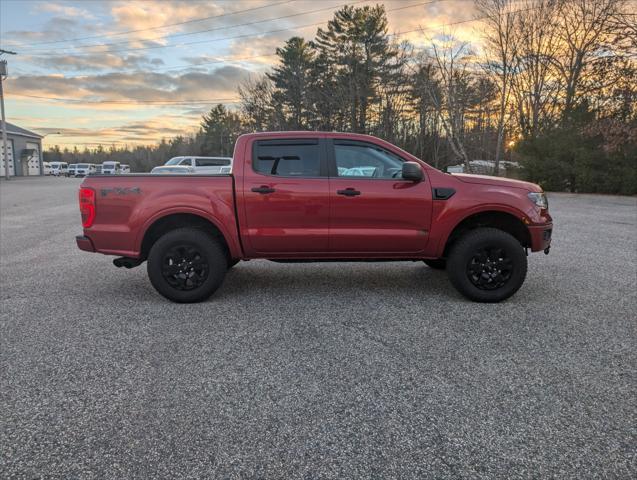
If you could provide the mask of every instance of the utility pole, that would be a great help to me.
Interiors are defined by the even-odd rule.
[[[4,101],[3,80],[8,76],[7,64],[7,60],[0,60],[0,98],[1,120],[2,137],[4,158],[5,174],[6,180],[9,180],[9,160],[6,129],[6,122]],[[15,55],[15,52],[0,49],[0,56],[6,54]]]

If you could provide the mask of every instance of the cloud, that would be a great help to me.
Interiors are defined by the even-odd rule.
[[[223,66],[209,72],[191,72],[175,75],[145,71],[130,73],[110,73],[98,75],[88,75],[69,78],[58,75],[24,75],[16,77],[9,77],[7,90],[13,93],[43,96],[70,98],[77,101],[183,101],[197,99],[232,98],[236,97],[236,87],[250,75],[250,70],[234,66]]]
[[[52,57],[50,56],[31,56],[27,59],[35,64],[51,70],[60,72],[69,71],[101,71],[111,69],[140,69],[156,67],[164,65],[164,61],[160,58],[150,58],[144,55],[125,55],[103,54],[92,54],[80,56],[70,55]]]
[[[46,138],[46,143],[50,145],[77,145],[102,143],[103,144],[154,144],[162,138],[169,138],[181,135],[190,135],[195,133],[199,128],[200,115],[196,118],[178,115],[159,115],[140,120],[126,121],[119,124],[100,127],[81,127],[47,126],[42,124],[42,120],[25,117],[21,118],[22,125],[44,134],[56,134]]]
[[[78,20],[71,18],[61,17],[55,16],[46,21],[40,29],[36,31],[18,30],[11,30],[3,34],[3,43],[7,38],[13,46],[16,42],[25,46],[34,41],[41,42],[53,42],[65,39],[69,36],[69,31],[75,34],[88,32]]]
[[[133,31],[126,38],[131,41],[130,47],[134,48],[150,43],[165,45],[167,40],[160,37],[181,31],[187,28],[187,24],[164,28],[154,28],[160,26],[190,21],[199,18],[223,14],[223,8],[219,5],[209,2],[191,2],[187,3],[164,1],[145,1],[143,2],[128,2],[114,4],[111,10],[114,24],[117,25],[119,31]],[[197,23],[201,29],[201,24]]]
[[[79,8],[66,5],[62,5],[54,3],[39,3],[35,8],[35,12],[49,12],[70,17],[80,17],[86,19],[93,19],[96,17],[88,11],[84,9]]]
[[[21,123],[44,132],[61,130],[55,125],[68,126],[63,135],[47,137],[49,143],[66,139],[77,142],[114,142],[153,143],[160,138],[184,133],[198,127],[201,114],[209,110],[213,102],[176,106],[141,104],[133,101],[180,101],[238,97],[236,87],[251,75],[258,75],[278,61],[272,54],[292,35],[313,39],[318,26],[302,28],[298,26],[329,20],[343,2],[339,0],[317,1],[304,0],[273,6],[281,0],[207,1],[159,0],[121,0],[106,2],[57,2],[33,4],[44,20],[37,31],[16,30],[2,33],[3,42],[22,42],[24,47],[19,56],[11,60],[12,73],[7,82],[8,98],[26,120]],[[479,41],[479,22],[469,22],[440,29],[441,25],[474,19],[475,13],[474,2],[466,0],[451,0],[405,8],[412,3],[401,0],[378,1],[388,10],[389,33],[414,31],[394,38],[409,41],[419,50],[429,45],[442,33],[452,33],[461,40]],[[37,54],[46,48],[29,44],[105,34],[119,34],[108,37],[85,40],[79,44],[63,43],[52,47],[50,56]],[[187,42],[200,40],[212,41],[187,47],[111,53],[105,51]],[[332,10],[238,27],[236,25],[324,8],[334,5]],[[72,103],[20,97],[11,94],[23,94],[74,99]],[[90,43],[95,44],[114,43],[118,46],[99,46],[81,50],[84,56],[64,53]],[[162,38],[171,35],[195,32],[206,29],[214,31],[184,37]],[[255,35],[250,37],[219,42],[213,40],[238,35]],[[229,13],[271,5],[258,11],[233,15]],[[171,71],[168,67],[185,63],[187,68]],[[99,100],[121,101],[117,104],[86,102]],[[179,22],[183,24],[160,28],[153,27]],[[284,31],[267,34],[261,32],[280,29]],[[147,30],[119,35],[122,31]],[[205,21],[191,21],[213,16]]]

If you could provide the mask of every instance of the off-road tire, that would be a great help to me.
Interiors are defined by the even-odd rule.
[[[467,233],[453,245],[448,259],[447,272],[452,285],[463,295],[469,299],[478,302],[499,302],[512,296],[522,285],[525,279],[527,271],[527,258],[524,250],[519,241],[511,235],[501,230],[493,228],[478,228]],[[484,289],[487,285],[483,285],[480,289],[472,279],[472,272],[471,268],[475,267],[477,255],[485,251],[492,252],[499,248],[502,255],[507,259],[509,272],[508,278],[503,285],[493,289]],[[482,276],[477,280],[482,282]]]
[[[219,287],[222,283],[228,268],[227,258],[224,249],[218,240],[203,231],[192,228],[180,228],[166,233],[155,242],[149,253],[147,261],[147,272],[152,285],[164,297],[174,302],[181,303],[191,303],[203,301],[210,297]],[[184,258],[191,256],[199,269],[205,269],[205,275],[197,276],[197,282],[192,281],[190,285],[183,285],[181,289],[171,284],[180,281],[182,277],[173,276],[164,274],[166,268],[172,268],[176,266],[168,263],[173,261],[170,253],[183,250],[188,252],[184,254]],[[193,287],[192,283],[202,283]],[[194,257],[191,252],[197,252]],[[186,271],[186,275],[191,273]]]

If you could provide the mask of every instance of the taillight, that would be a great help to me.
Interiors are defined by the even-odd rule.
[[[90,188],[80,188],[79,193],[79,200],[80,210],[82,221],[83,228],[87,228],[91,227],[94,221],[96,212],[95,207],[95,191]]]

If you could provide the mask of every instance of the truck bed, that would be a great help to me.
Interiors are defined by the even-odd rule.
[[[129,174],[127,175],[90,175],[82,182],[82,188],[89,188],[95,190],[95,219],[92,226],[84,229],[84,236],[89,239],[92,251],[135,258],[140,258],[144,235],[157,220],[172,215],[195,215],[207,220],[217,227],[229,241],[229,249],[240,252],[235,211],[234,178],[230,175],[169,175]]]

